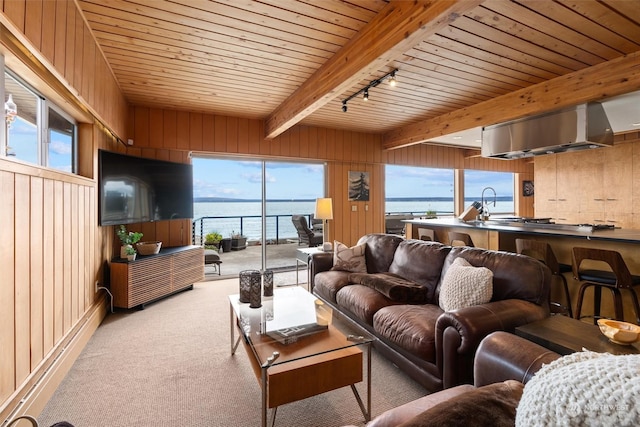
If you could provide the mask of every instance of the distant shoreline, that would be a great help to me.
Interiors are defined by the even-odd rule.
[[[241,199],[231,198],[209,197],[194,197],[194,203],[217,203],[221,202],[228,203],[250,203],[261,202],[261,199]],[[396,198],[388,198],[384,201],[391,202],[414,202],[412,201],[421,202],[444,202],[453,201],[453,197],[400,197]],[[285,202],[289,203],[294,202],[315,202],[315,199],[268,199],[267,202]],[[512,201],[514,197],[508,196],[499,196],[495,199],[498,201]],[[464,200],[469,201],[479,200],[481,197],[469,197]]]

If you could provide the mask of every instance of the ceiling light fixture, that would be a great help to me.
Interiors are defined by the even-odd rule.
[[[383,82],[387,79],[389,79],[389,85],[393,87],[397,84],[395,75],[398,69],[394,69],[394,70],[386,74],[380,78],[372,81],[366,86],[348,97],[342,101],[342,111],[347,113],[347,102],[363,93],[363,100],[366,101],[369,99],[369,89],[377,86]]]

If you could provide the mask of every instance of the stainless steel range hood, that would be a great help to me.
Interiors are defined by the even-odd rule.
[[[604,109],[600,103],[594,102],[572,107],[537,116],[517,120],[483,128],[481,152],[482,156],[495,158],[512,159],[593,148],[613,145],[613,133]]]

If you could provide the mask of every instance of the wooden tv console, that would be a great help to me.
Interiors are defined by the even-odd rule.
[[[204,280],[204,249],[199,246],[183,246],[162,249],[158,255],[140,256],[134,261],[130,261],[119,259],[112,260],[110,274],[111,284],[110,289],[113,296],[113,303],[115,307],[126,308],[138,307],[143,308],[146,304],[184,290],[192,288],[194,283]]]

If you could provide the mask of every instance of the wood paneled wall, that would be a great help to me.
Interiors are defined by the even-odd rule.
[[[96,225],[96,187],[92,180],[46,170],[0,159],[0,224],[0,258],[2,262],[0,309],[0,339],[1,365],[0,399],[5,400],[24,383],[56,345],[65,337],[95,300],[95,281],[100,280],[101,264],[104,254],[100,253],[100,239]]]
[[[176,161],[184,161],[188,156],[188,152],[271,159],[275,158],[324,162],[328,165],[327,196],[333,198],[335,219],[329,223],[329,238],[339,240],[347,244],[355,243],[360,236],[372,232],[382,232],[384,228],[384,165],[389,164],[456,169],[470,169],[512,172],[533,176],[532,164],[523,160],[509,161],[482,158],[477,151],[423,144],[395,150],[387,151],[381,149],[382,137],[378,135],[298,125],[272,140],[264,140],[264,121],[143,107],[132,107],[129,133],[134,146],[126,151],[130,153],[150,157],[159,156]],[[371,181],[370,202],[349,202],[347,196],[347,178],[349,170],[369,172]],[[533,201],[528,198],[520,198],[516,203],[528,215],[533,209]]]
[[[24,44],[39,63],[35,66],[28,64],[32,71],[41,74],[45,70],[55,76],[56,81],[50,80],[52,87],[63,85],[71,94],[57,94],[73,102],[77,100],[96,117],[104,123],[118,135],[125,135],[127,103],[105,59],[97,45],[74,0],[12,0],[0,2],[0,23],[4,23],[13,34]]]
[[[10,159],[0,159],[0,256],[2,263],[0,275],[0,422],[10,415],[31,388],[41,386],[39,381],[51,366],[76,351],[75,341],[89,322],[96,327],[104,308],[104,292],[95,293],[96,282],[103,284],[103,262],[113,254],[113,231],[111,227],[100,228],[97,223],[97,148],[116,150],[122,146],[112,134],[126,135],[127,105],[107,64],[97,47],[73,0],[0,0],[0,53],[5,54],[6,64],[37,89],[79,120],[79,175],[66,174]]]

